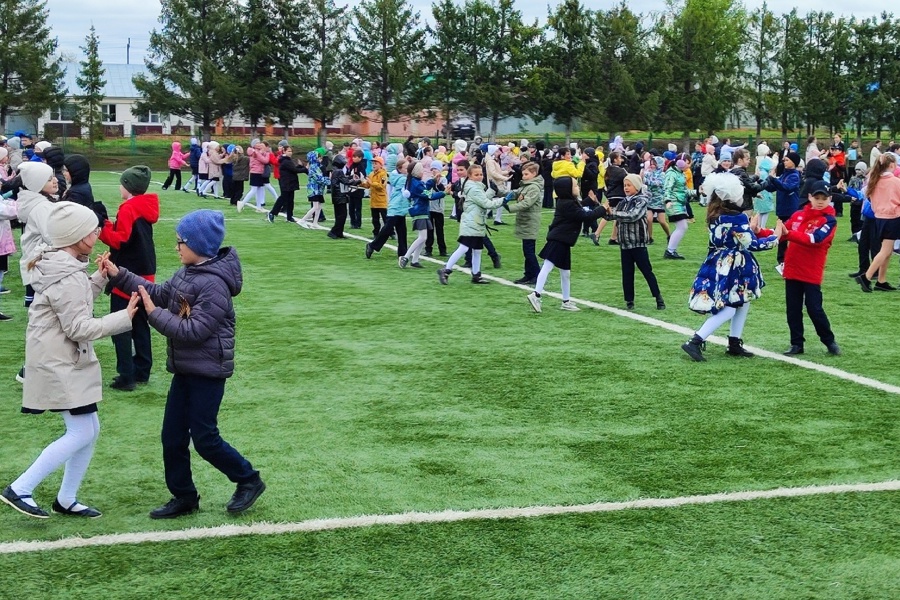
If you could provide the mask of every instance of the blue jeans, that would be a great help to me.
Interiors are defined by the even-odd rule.
[[[241,454],[221,438],[217,425],[217,416],[224,393],[225,380],[191,375],[175,374],[170,385],[161,433],[166,484],[172,495],[179,498],[196,498],[198,494],[192,478],[189,444],[193,439],[194,448],[201,457],[237,484],[254,482],[260,475]]]

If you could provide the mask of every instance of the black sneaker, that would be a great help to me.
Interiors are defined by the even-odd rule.
[[[179,498],[173,497],[164,505],[153,510],[149,514],[150,518],[155,519],[169,519],[191,514],[199,510],[199,502],[200,498],[199,495],[194,498]]]
[[[72,507],[79,503],[73,503],[69,508],[65,508],[59,503],[57,499],[54,499],[51,509],[54,513],[71,516],[75,516],[94,519],[101,517],[102,513],[97,509],[90,507],[86,507],[80,510],[72,510]]]
[[[3,313],[0,313],[0,321],[9,321],[13,319],[14,318],[10,316]]]
[[[255,481],[250,483],[238,484],[235,492],[226,506],[226,510],[230,513],[235,514],[243,512],[252,507],[260,495],[265,491],[266,487],[265,483],[258,476]]]
[[[410,262],[409,267],[414,268],[421,269],[425,268],[418,262],[414,262],[416,263],[411,263]]]
[[[843,353],[840,348],[836,342],[831,343],[826,345],[828,354],[835,356],[839,356]]]
[[[472,263],[469,261],[465,261],[463,265],[463,268],[472,268]]]
[[[658,297],[657,300],[657,309],[660,310],[665,310],[666,306],[664,301],[662,297]]]
[[[134,391],[136,388],[136,383],[132,380],[127,380],[121,376],[116,376],[110,384],[110,388],[115,389],[121,391]]]
[[[475,273],[472,275],[471,282],[474,284],[482,285],[491,283],[482,277],[481,273]]]
[[[865,274],[862,274],[855,278],[856,282],[860,285],[863,292],[867,293],[871,293],[873,290],[871,281],[867,278]]]
[[[854,279],[865,273],[864,271],[859,271],[852,273],[848,274],[849,277],[853,279]]]
[[[452,271],[448,270],[444,268],[438,268],[437,272],[439,283],[443,285],[448,285],[448,279],[449,275]]]
[[[895,291],[898,289],[887,282],[876,282],[872,288],[876,291]]]
[[[491,259],[493,264],[493,268],[496,269],[500,269],[502,268],[501,261],[501,255],[498,253],[491,257]]]
[[[804,349],[803,345],[793,344],[787,351],[783,352],[783,355],[790,356],[800,355],[804,354]]]
[[[49,514],[39,507],[31,506],[22,499],[32,497],[28,495],[19,496],[12,490],[11,486],[7,486],[0,495],[2,501],[21,513],[34,518],[45,519],[49,518]]]
[[[433,257],[433,253],[430,251],[425,251],[422,255],[422,256],[427,257]]]
[[[634,302],[632,301],[627,301],[626,304],[626,309],[629,310],[633,310],[635,306]]]
[[[374,249],[372,248],[371,243],[366,243],[365,248],[365,255],[367,259],[371,259],[373,252],[374,254]]]

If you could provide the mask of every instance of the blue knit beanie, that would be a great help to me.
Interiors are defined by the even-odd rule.
[[[181,240],[193,251],[200,256],[211,258],[216,257],[224,239],[225,231],[224,216],[222,212],[208,209],[202,209],[191,212],[181,219],[176,227],[176,231]]]

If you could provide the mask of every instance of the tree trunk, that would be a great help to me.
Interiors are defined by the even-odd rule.
[[[569,119],[566,124],[565,129],[565,142],[567,149],[570,145],[571,135],[571,119]]]
[[[480,107],[475,107],[474,112],[475,129],[475,133],[476,137],[483,137],[481,131],[481,112]]]
[[[324,147],[325,142],[326,140],[327,132],[324,119],[317,119],[320,126],[317,132],[317,147]]]
[[[490,141],[495,142],[497,138],[497,132],[499,120],[499,112],[493,111],[491,124],[491,128]]]
[[[382,144],[383,144],[389,141],[389,133],[388,120],[383,117],[382,120],[382,125],[380,133],[380,137]]]

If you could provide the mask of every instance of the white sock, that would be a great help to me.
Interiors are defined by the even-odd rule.
[[[95,442],[99,433],[99,422],[97,413],[73,415],[67,410],[61,413],[66,425],[66,432],[59,438],[47,446],[27,470],[11,484],[12,490],[18,495],[31,495],[36,487],[49,475],[65,463],[66,466],[59,498],[64,498],[60,502],[66,508],[75,501],[75,496],[88,467],[92,456]],[[35,502],[24,499],[26,503],[36,506]]]
[[[548,277],[554,266],[552,262],[546,259],[543,263],[536,281],[535,290],[536,295],[540,296],[545,286]]]
[[[733,317],[736,311],[736,309],[732,307],[725,307],[714,315],[710,315],[702,326],[697,332],[697,334],[701,339],[705,340],[711,335],[723,324]]]
[[[456,251],[455,250],[448,260],[444,268],[449,271],[466,253],[469,249],[466,245],[460,244]]]
[[[730,336],[740,338],[747,319],[750,305],[746,303],[736,309],[730,323]]]
[[[688,220],[681,220],[676,223],[675,231],[672,234],[669,241],[667,249],[670,253],[676,252],[682,239],[686,233],[688,226]]]
[[[560,269],[561,289],[563,301],[566,302],[570,299],[570,281],[571,271],[569,270]]]
[[[472,265],[471,270],[473,274],[481,272],[481,268],[482,250],[478,249],[473,249],[472,254]]]

